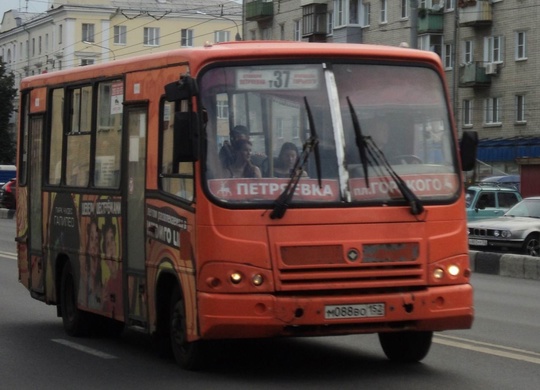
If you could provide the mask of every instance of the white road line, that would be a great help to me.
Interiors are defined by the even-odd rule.
[[[473,351],[506,358],[523,361],[540,365],[540,353],[520,349],[482,342],[446,335],[445,336],[437,335],[433,341],[439,344]]]
[[[117,359],[117,357],[88,347],[84,346],[80,344],[76,343],[63,339],[51,339],[51,341],[61,344],[80,351],[99,357],[105,359]]]
[[[17,259],[17,257],[16,253],[6,252],[0,251],[0,257],[2,257],[10,259]]]

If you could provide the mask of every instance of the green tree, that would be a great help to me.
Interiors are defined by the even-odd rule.
[[[14,110],[14,105],[13,103],[17,93],[17,89],[14,86],[14,76],[12,72],[7,72],[6,64],[0,59],[0,164],[15,164],[16,146],[14,133],[10,129],[10,118]]]

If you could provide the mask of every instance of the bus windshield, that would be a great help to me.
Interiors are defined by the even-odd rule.
[[[402,181],[415,197],[423,202],[442,202],[457,196],[460,189],[459,172],[443,82],[435,70],[425,66],[364,63],[322,63],[282,64],[223,67],[214,67],[203,74],[199,81],[203,108],[208,114],[204,171],[208,192],[219,202],[230,204],[266,204],[276,201],[295,175],[301,177],[288,204],[293,205],[320,203],[349,204],[402,204],[407,198],[397,181]]]

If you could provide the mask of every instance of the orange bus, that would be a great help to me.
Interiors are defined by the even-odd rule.
[[[189,370],[203,366],[212,340],[288,336],[312,336],[377,333],[387,358],[399,361],[420,361],[428,353],[434,331],[471,328],[473,316],[462,171],[474,167],[476,134],[466,132],[458,139],[439,56],[430,52],[382,46],[288,42],[235,42],[167,52],[29,77],[22,81],[18,144],[17,232],[19,279],[34,298],[56,307],[68,335],[81,336],[99,329],[117,334],[129,326],[153,335],[164,352],[172,351],[178,363]]]

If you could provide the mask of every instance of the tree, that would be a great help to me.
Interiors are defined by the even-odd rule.
[[[8,73],[6,65],[0,58],[0,164],[14,164],[16,151],[15,138],[14,133],[10,129],[10,119],[14,110],[14,105],[13,103],[17,93],[17,89],[14,86],[14,76],[12,72]]]

